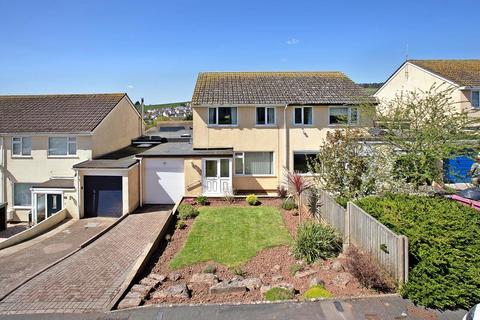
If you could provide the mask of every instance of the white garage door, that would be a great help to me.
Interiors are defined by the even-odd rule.
[[[144,159],[144,202],[146,204],[173,204],[180,200],[184,193],[184,159],[161,158],[163,159]]]

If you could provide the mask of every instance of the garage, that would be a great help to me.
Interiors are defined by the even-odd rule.
[[[84,217],[118,217],[122,216],[123,211],[122,180],[122,176],[88,176],[84,176]]]
[[[184,185],[184,158],[150,158],[144,160],[144,204],[173,204],[180,200],[183,197],[185,188]]]

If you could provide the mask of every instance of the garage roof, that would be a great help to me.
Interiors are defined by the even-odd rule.
[[[72,179],[51,179],[36,185],[31,186],[33,187],[31,188],[40,189],[75,189],[74,184],[74,180]]]
[[[126,159],[111,160],[107,160],[103,159],[99,160],[88,160],[77,164],[72,167],[78,169],[127,169],[134,165],[138,162],[135,158],[124,158]]]
[[[226,148],[204,149],[193,149],[192,143],[186,142],[168,142],[156,146],[148,150],[137,155],[139,157],[155,157],[160,156],[164,157],[203,156],[233,156],[233,148]]]

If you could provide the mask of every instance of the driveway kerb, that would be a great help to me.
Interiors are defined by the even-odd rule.
[[[42,269],[35,273],[1,296],[0,297],[0,301],[1,301],[14,291],[36,277],[47,270],[76,253],[90,244],[115,226],[125,218],[129,214],[126,214],[119,218],[113,223],[99,233],[93,236],[82,243],[78,248],[62,257],[53,262]],[[62,230],[67,228],[65,226]],[[69,224],[67,222],[65,225]],[[70,220],[73,222],[74,220]],[[50,237],[52,236],[54,235],[50,235]]]
[[[165,234],[168,229],[172,219],[179,205],[183,201],[183,196],[182,199],[176,203],[171,212],[162,230],[157,236],[152,239],[153,240],[144,250],[140,256],[136,261],[132,269],[121,286],[119,291],[107,307],[105,311],[110,311],[115,308],[118,303],[132,284],[134,279],[142,272],[148,262],[150,258],[158,247]]]

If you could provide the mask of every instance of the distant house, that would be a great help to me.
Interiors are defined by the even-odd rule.
[[[452,95],[451,96],[457,112],[467,112],[476,117],[480,116],[480,60],[407,60],[392,74],[378,91],[374,95],[384,105],[401,93],[404,92],[421,90],[424,91],[429,90],[434,85],[441,90],[452,89]]]
[[[138,166],[115,171],[97,170],[82,171],[75,168],[77,164],[106,154],[129,145],[133,139],[142,134],[142,121],[140,115],[126,94],[82,94],[62,95],[0,96],[0,202],[7,202],[9,214],[13,220],[40,222],[65,207],[74,218],[99,215],[98,203],[108,209],[110,215],[121,215],[129,212],[139,200],[131,199],[122,194],[122,186],[128,179],[129,170],[138,170]],[[133,202],[132,206],[124,205],[125,200]],[[107,199],[103,204],[101,199]]]

